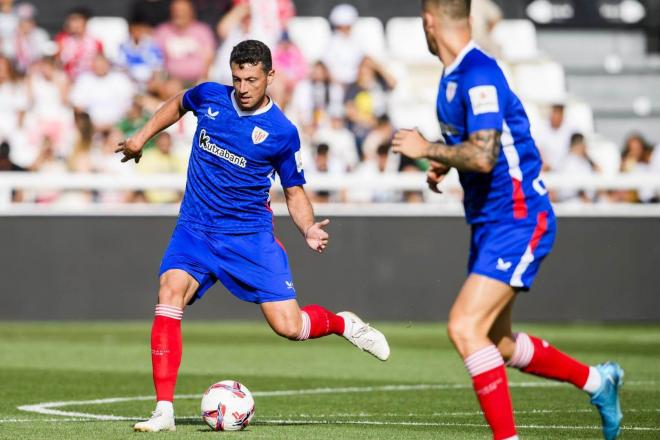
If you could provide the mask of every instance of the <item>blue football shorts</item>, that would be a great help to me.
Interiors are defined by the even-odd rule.
[[[270,231],[241,234],[229,234],[206,231],[180,221],[176,226],[160,265],[160,275],[171,269],[179,269],[188,273],[199,283],[199,287],[190,303],[202,297],[209,288],[218,280],[234,295],[241,300],[258,304],[262,303],[287,300],[296,298],[295,290],[286,252],[281,244]]]
[[[473,224],[468,265],[468,272],[485,276],[502,282],[520,290],[529,290],[544,258],[550,253],[556,236],[556,219],[553,212],[542,211],[534,218],[529,219],[490,223]]]

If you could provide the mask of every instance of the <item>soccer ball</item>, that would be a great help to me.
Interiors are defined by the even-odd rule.
[[[210,386],[203,395],[201,403],[201,415],[205,422],[215,431],[236,431],[241,430],[249,424],[254,414],[254,400],[249,390],[243,385],[237,381],[225,380]]]

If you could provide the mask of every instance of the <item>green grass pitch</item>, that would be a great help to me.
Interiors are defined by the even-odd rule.
[[[184,355],[177,390],[177,432],[160,434],[132,433],[132,419],[147,416],[153,408],[149,350],[149,323],[0,323],[0,439],[134,439],[157,436],[164,438],[315,439],[490,439],[463,366],[448,342],[442,324],[383,324],[378,326],[389,337],[393,356],[385,364],[359,351],[337,336],[297,344],[274,336],[263,322],[209,323],[184,322]],[[521,329],[552,341],[556,346],[591,364],[614,358],[626,369],[626,383],[622,391],[624,418],[623,439],[660,439],[660,326],[522,325]],[[523,439],[600,439],[599,418],[583,393],[566,384],[556,384],[510,370],[509,377],[519,431]],[[248,429],[237,433],[212,433],[199,418],[199,404],[203,391],[214,381],[236,378],[255,393],[256,415]],[[44,415],[33,411],[55,411]]]

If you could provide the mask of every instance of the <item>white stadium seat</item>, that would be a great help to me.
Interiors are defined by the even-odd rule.
[[[331,30],[329,22],[323,17],[294,17],[289,21],[288,28],[288,32],[292,42],[300,49],[308,62],[313,62],[321,58],[331,36]]]
[[[591,106],[585,102],[579,101],[571,101],[566,104],[565,111],[565,120],[571,122],[569,123],[587,137],[595,132],[595,127],[593,113]]]
[[[104,54],[112,61],[116,61],[118,56],[120,44],[129,39],[128,25],[127,21],[121,17],[93,17],[88,21],[87,28],[89,34],[102,42],[104,50]]]
[[[593,135],[588,137],[587,138],[587,148],[589,157],[598,165],[602,174],[611,176],[619,174],[620,162],[620,152],[616,144],[612,141],[600,135]]]
[[[390,55],[395,58],[410,63],[437,64],[437,59],[429,53],[426,40],[423,29],[421,17],[412,18],[408,17],[395,17],[388,21],[386,27],[386,36]]]
[[[513,89],[522,100],[531,101],[540,104],[548,104],[561,103],[566,100],[566,84],[564,71],[562,66],[557,62],[540,62],[519,64],[514,67],[513,72]]]
[[[503,20],[499,22],[493,30],[492,36],[496,43],[501,47],[503,58],[512,62],[527,61],[537,59],[539,55],[537,40],[536,29],[534,25],[531,21],[523,19],[516,19],[514,20]]]
[[[359,41],[364,53],[380,61],[386,60],[386,45],[384,28],[382,23],[378,18],[372,17],[360,17],[353,27],[352,32],[357,41]]]

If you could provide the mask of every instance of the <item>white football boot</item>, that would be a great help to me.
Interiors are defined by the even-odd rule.
[[[172,431],[176,431],[175,422],[173,411],[162,410],[157,407],[155,411],[153,411],[151,417],[145,421],[136,423],[133,427],[133,430],[137,432],[153,432]]]
[[[336,314],[345,320],[345,330],[343,335],[347,340],[360,349],[371,354],[382,361],[388,360],[390,353],[389,345],[384,335],[379,331],[373,328],[368,324],[363,322],[358,316],[351,312],[346,311]]]

